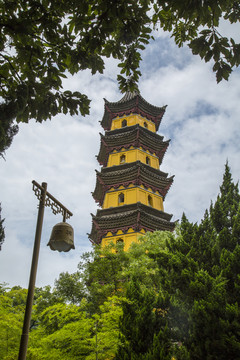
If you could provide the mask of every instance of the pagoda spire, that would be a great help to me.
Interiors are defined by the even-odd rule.
[[[123,103],[130,100],[134,99],[136,96],[140,95],[140,92],[137,90],[133,90],[135,91],[130,92],[132,91],[128,91],[124,94],[123,98],[118,101],[118,103]]]

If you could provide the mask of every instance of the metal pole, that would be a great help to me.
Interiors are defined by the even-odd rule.
[[[37,223],[36,227],[35,240],[33,252],[31,269],[29,283],[25,313],[24,321],[22,331],[18,360],[25,360],[26,358],[28,342],[28,336],[30,325],[32,308],[33,302],[35,285],[37,269],[41,237],[43,220],[45,203],[45,199],[47,190],[47,183],[43,182],[41,192],[41,197],[39,202],[39,206]]]

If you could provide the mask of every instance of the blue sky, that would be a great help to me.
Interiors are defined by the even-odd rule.
[[[47,245],[52,226],[61,221],[61,216],[52,214],[49,208],[45,209],[44,223],[36,286],[52,285],[61,271],[73,272],[77,270],[77,265],[83,252],[91,250],[91,245],[86,234],[91,231],[91,213],[96,213],[97,205],[92,198],[91,193],[94,189],[96,180],[95,169],[100,169],[95,157],[99,152],[100,140],[99,132],[103,132],[99,124],[104,110],[104,97],[110,101],[118,101],[122,96],[118,89],[116,78],[118,71],[116,60],[107,59],[105,73],[92,76],[90,71],[85,71],[73,77],[69,76],[64,82],[65,89],[76,90],[87,94],[91,100],[91,113],[88,117],[59,115],[50,121],[39,124],[33,120],[28,124],[21,124],[19,132],[6,154],[6,161],[1,160],[0,195],[3,210],[2,215],[5,219],[6,240],[0,253],[0,282],[27,287],[28,283],[37,214],[38,201],[32,190],[32,180],[48,182],[48,191],[72,211],[74,215],[69,222],[74,228],[76,250],[65,254],[50,251]],[[211,200],[216,199],[227,159],[231,168],[234,181],[238,182],[240,175],[240,100],[240,71],[235,69],[228,82],[217,83],[211,69],[211,63],[204,63],[198,56],[193,56],[187,47],[178,48],[168,34],[159,33],[156,41],[149,44],[144,52],[141,68],[142,74],[139,84],[141,95],[149,102],[157,106],[168,105],[159,132],[166,140],[170,138],[171,142],[160,169],[176,177],[165,201],[165,211],[173,214],[173,220],[180,219],[183,211],[192,222],[200,221]]]

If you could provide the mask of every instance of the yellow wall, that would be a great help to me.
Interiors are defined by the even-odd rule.
[[[129,229],[128,233],[124,234],[120,230],[116,236],[112,236],[111,232],[107,234],[108,236],[102,239],[102,246],[104,247],[112,243],[116,244],[117,241],[121,239],[122,240],[123,240],[124,247],[124,251],[127,251],[132,243],[134,242],[138,242],[138,239],[145,234],[144,230],[141,231],[143,232],[134,232],[133,229]]]
[[[156,156],[151,154],[147,151],[146,151],[139,149],[130,148],[129,150],[123,150],[119,152],[113,152],[113,153],[109,155],[107,167],[111,167],[111,166],[123,164],[123,162],[121,162],[121,156],[125,154],[125,163],[128,163],[138,161],[138,160],[146,164],[147,160],[146,159],[148,156],[149,160],[149,165],[155,169],[159,169],[159,160]]]
[[[122,117],[118,117],[112,120],[111,130],[118,129],[122,127],[122,120],[126,119],[127,121],[127,126],[132,126],[138,124],[141,126],[145,127],[144,124],[145,122],[147,125],[147,127],[150,131],[155,132],[156,132],[156,128],[154,123],[151,121],[137,114],[133,114],[126,116]]]
[[[107,192],[106,192],[102,208],[104,209],[112,207],[116,207],[128,204],[133,204],[139,202],[159,210],[163,210],[163,198],[157,191],[155,194],[151,188],[146,189],[142,186],[135,186],[131,184],[126,190],[122,185],[116,191],[113,187]],[[119,151],[115,151],[109,155],[107,167],[138,161],[147,164],[155,169],[159,169],[159,161],[156,155],[152,155],[149,151],[145,151],[141,148],[135,149],[132,147],[127,150],[123,148]],[[118,240],[123,240],[124,246],[124,250],[127,251],[133,242],[138,242],[140,237],[144,235],[146,231],[135,232],[132,228],[124,235],[121,229],[115,236],[110,232],[102,239],[101,244],[104,247],[108,245],[112,242],[116,244]],[[118,117],[112,120],[111,130],[122,128],[122,121],[126,120],[126,126],[132,126],[138,124],[143,127],[147,127],[151,132],[156,132],[155,124],[151,121],[139,115],[132,114],[124,117]],[[124,194],[124,202],[119,202],[119,195]],[[125,161],[121,163],[121,156],[125,154]],[[149,194],[151,197],[151,206],[149,203]]]
[[[150,195],[152,198],[152,207],[156,209],[164,211],[163,210],[163,199],[158,193],[153,193],[151,189],[147,190],[146,190],[142,187],[129,187],[125,190],[123,186],[116,190],[107,192],[104,199],[103,206],[102,208],[105,209],[111,207],[116,207],[129,204],[133,204],[137,202],[140,202],[146,205],[149,205],[149,201],[148,196]],[[119,203],[119,196],[120,194],[124,194],[124,202]]]

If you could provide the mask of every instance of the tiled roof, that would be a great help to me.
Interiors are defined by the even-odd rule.
[[[169,231],[173,231],[175,226],[175,222],[170,222],[172,215],[166,213],[155,209],[145,205],[138,202],[134,204],[100,210],[98,210],[96,216],[92,215],[92,230],[89,236],[93,243],[101,243],[102,238],[106,236],[108,232],[112,232],[114,236],[118,230],[122,230],[125,234],[129,228],[133,228],[136,231],[140,231],[143,229],[146,231],[165,230]]]
[[[160,165],[170,141],[163,141],[163,137],[137,124],[137,125],[125,127],[116,130],[106,131],[105,135],[100,134],[101,136],[101,141],[100,150],[97,159],[101,165],[107,166],[108,154],[114,150],[119,150],[123,147],[126,149],[132,146],[135,147],[139,147],[141,146],[144,150],[148,150],[152,153],[154,153],[158,156]]]
[[[168,178],[168,174],[163,172],[158,169],[155,169],[139,161],[132,163],[128,163],[121,165],[104,168],[101,169],[101,172],[96,171],[97,175],[96,187],[92,195],[93,195],[94,199],[102,205],[105,193],[112,187],[117,188],[122,185],[127,187],[131,184],[136,185],[142,185],[148,188],[150,187],[154,191],[159,191],[163,198],[165,197],[173,181],[173,176]]]
[[[166,106],[161,107],[157,107],[152,105],[145,100],[137,91],[132,93],[128,92],[117,102],[110,102],[104,99],[105,103],[105,109],[103,117],[101,124],[105,130],[109,130],[111,126],[112,119],[118,116],[128,115],[132,113],[139,114],[144,117],[154,122],[157,130],[160,124],[162,118],[165,112]]]

